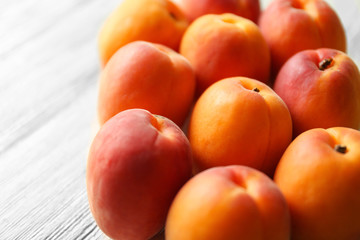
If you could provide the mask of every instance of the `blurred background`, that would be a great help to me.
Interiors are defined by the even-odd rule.
[[[106,238],[97,227],[88,208],[85,183],[86,162],[88,149],[96,130],[96,108],[97,84],[100,71],[97,49],[97,35],[101,25],[112,10],[120,4],[121,0],[66,0],[60,1],[36,0],[16,1],[2,0],[0,12],[0,228],[0,239],[102,239]],[[345,28],[348,42],[348,53],[360,67],[360,0],[326,0],[336,10]],[[271,0],[262,0],[261,4],[264,9]]]

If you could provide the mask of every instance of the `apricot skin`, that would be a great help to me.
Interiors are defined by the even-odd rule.
[[[360,74],[357,66],[349,56],[342,52],[332,49],[319,49],[317,50],[308,50],[302,51],[295,55],[287,61],[280,71],[276,79],[273,87],[275,91],[284,101],[287,105],[291,114],[293,123],[293,138],[301,133],[312,128],[327,128],[340,126],[360,129]],[[321,62],[328,59],[332,61],[325,69],[321,70],[319,66]]]
[[[86,177],[87,191],[91,211],[97,224],[102,231],[112,239],[125,239],[130,240],[149,239],[161,230],[164,226],[167,213],[173,199],[180,188],[191,176],[191,161],[192,157],[189,143],[183,132],[172,122],[166,118],[155,116],[142,109],[131,109],[120,113],[109,120],[99,131],[94,139],[89,152]]]
[[[359,239],[360,235],[360,134],[358,130],[340,127],[326,129],[318,128],[309,130],[301,134],[293,141],[285,152],[278,165],[274,176],[274,180],[284,195],[289,206],[291,216],[292,230],[292,234],[291,239],[298,240],[330,240],[347,239],[352,240]],[[335,150],[336,145],[342,145],[346,147],[345,154]]]
[[[232,13],[242,17],[244,17],[256,23],[257,23],[260,13],[260,4],[259,0],[198,0],[197,1],[191,0],[179,0],[179,5],[190,22],[194,21],[197,18],[206,14],[215,14]]]
[[[171,0],[124,0],[105,21],[99,33],[98,40],[98,46],[101,64],[103,68],[114,53],[121,47],[131,42],[141,40],[162,44],[177,51],[183,34],[188,25],[188,22],[180,9]]]
[[[220,14],[222,15],[209,14],[196,19],[189,27],[184,34],[180,47],[180,53],[187,58],[193,67],[197,78],[197,97],[207,88],[212,84],[224,78],[241,76],[255,79],[267,84],[269,82],[270,68],[270,54],[269,49],[259,29],[256,24],[249,20],[232,14]]]
[[[223,167],[217,167],[206,170],[196,175],[183,186],[176,196],[171,206],[167,220],[165,230],[165,236],[167,240],[181,240],[185,239],[208,240],[236,240],[240,239],[247,240],[288,240],[290,235],[290,216],[286,201],[278,188],[273,181],[264,174],[254,169],[237,165]]]
[[[274,0],[269,5],[262,13],[259,19],[259,27],[270,48],[271,53],[272,71],[272,76],[275,77],[283,64],[292,56],[298,52],[309,49],[327,48],[331,48],[346,52],[346,37],[344,28],[339,18],[334,10],[324,0]]]
[[[98,117],[100,125],[104,124],[111,117],[124,110],[134,108],[140,108],[148,110],[152,113],[167,117],[180,126],[184,123],[192,104],[195,91],[195,74],[188,60],[176,52],[162,45],[143,41],[136,41],[126,45],[117,51],[103,70],[100,77],[98,100]]]
[[[286,105],[278,95],[268,86],[256,80],[242,77],[234,77],[220,80],[211,86],[200,96],[193,109],[190,120],[188,132],[188,136],[193,150],[195,171],[197,172],[212,167],[238,164],[248,166],[259,170],[266,173],[268,176],[272,176],[276,166],[286,148],[291,141],[292,135],[292,126],[291,117]],[[260,91],[259,92],[252,90],[256,88]]]

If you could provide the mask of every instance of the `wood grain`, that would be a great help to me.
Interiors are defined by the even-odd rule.
[[[98,229],[88,209],[85,182],[85,175],[87,152],[94,133],[94,122],[96,118],[96,102],[99,65],[97,52],[96,37],[102,23],[108,15],[122,0],[66,0],[60,1],[38,0],[15,1],[3,0],[0,12],[0,192],[0,239],[106,239],[105,235]],[[345,27],[348,39],[348,53],[359,66],[360,60],[360,0],[329,0],[328,2],[336,9]],[[261,6],[266,7],[270,0],[263,0]]]
[[[93,220],[88,208],[85,184],[85,172],[87,152],[92,136],[92,125],[95,118],[97,83],[99,71],[96,44],[97,33],[104,19],[119,1],[61,1],[57,2],[42,0],[44,1],[23,1],[24,4],[14,4],[14,1],[8,1],[2,9],[1,14],[1,33],[0,61],[1,65],[0,78],[0,108],[1,112],[0,125],[0,187],[1,191],[0,202],[0,239],[104,239],[105,237],[99,230]]]

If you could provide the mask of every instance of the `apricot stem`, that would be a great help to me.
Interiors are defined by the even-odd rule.
[[[260,90],[256,87],[253,89],[252,90],[256,92],[260,92]]]
[[[347,149],[347,147],[345,145],[337,144],[334,148],[337,152],[342,153],[346,153]]]
[[[323,60],[319,63],[319,70],[323,71],[328,68],[330,68],[328,67],[332,64],[333,60],[334,59],[328,58],[327,58]]]

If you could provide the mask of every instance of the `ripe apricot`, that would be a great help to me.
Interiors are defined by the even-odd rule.
[[[184,34],[180,47],[180,53],[188,59],[192,65],[195,71],[197,80],[197,95],[199,95],[208,87],[215,82],[224,78],[242,76],[252,78],[267,83],[269,82],[270,68],[270,51],[257,25],[248,19],[232,14],[227,13],[219,15],[211,14],[202,16],[195,20],[188,28]]]
[[[180,9],[170,0],[124,0],[118,8],[107,18],[100,31],[98,39],[100,59],[103,67],[107,63],[111,56],[121,47],[130,42],[138,40],[148,41],[165,45],[177,51],[183,34],[188,25],[188,22]]]
[[[292,240],[341,240],[360,239],[360,140],[360,132],[351,128],[339,127],[334,128],[324,129],[318,128],[309,130],[299,135],[289,146],[282,157],[276,169],[274,180],[277,184],[287,200],[290,210],[292,226]]]
[[[148,110],[153,113],[164,116],[169,118],[177,124],[181,126],[187,116],[192,103],[195,90],[195,78],[193,70],[187,59],[171,49],[162,45],[141,41],[136,41],[126,45],[117,51],[102,71],[99,88],[98,105],[98,116],[100,125],[104,124],[107,120],[121,111],[133,108],[140,108]]]
[[[167,118],[156,116],[147,111],[140,109],[131,109],[122,112],[113,117],[100,128],[91,145],[88,158],[86,178],[88,199],[91,211],[98,226],[104,233],[113,239],[128,240],[149,239],[161,230],[164,226],[168,210],[173,199],[180,188],[191,176],[191,164],[192,158],[190,145],[183,131],[175,124]]]
[[[179,191],[171,205],[167,219],[165,229],[165,234],[166,240],[250,240],[288,240],[290,236],[290,216],[287,204],[284,197],[279,189],[271,179],[259,171],[248,167],[232,165],[234,166],[216,167],[204,171],[196,175],[186,183]]]
[[[270,87],[256,80],[242,77],[235,77],[218,81],[209,87],[200,97],[194,106],[189,125],[188,135],[193,151],[195,167],[195,171],[200,171],[211,167],[237,164],[249,166],[262,171],[271,176],[283,152],[291,141],[292,135],[292,126],[291,117],[286,105]]]
[[[346,52],[346,38],[345,31],[340,19],[334,9],[324,0],[273,0],[269,5],[262,13],[259,20],[259,26],[270,48],[271,53],[272,73],[273,77],[275,77],[283,64],[292,56],[298,52],[309,49],[328,48],[335,49]]]
[[[293,56],[284,64],[275,80],[273,89],[284,101],[287,105],[291,114],[293,122],[293,138],[307,130],[314,128],[347,127],[358,129],[360,128],[360,72],[355,62],[345,53],[337,50],[325,48],[314,50],[305,50],[298,53]]]

